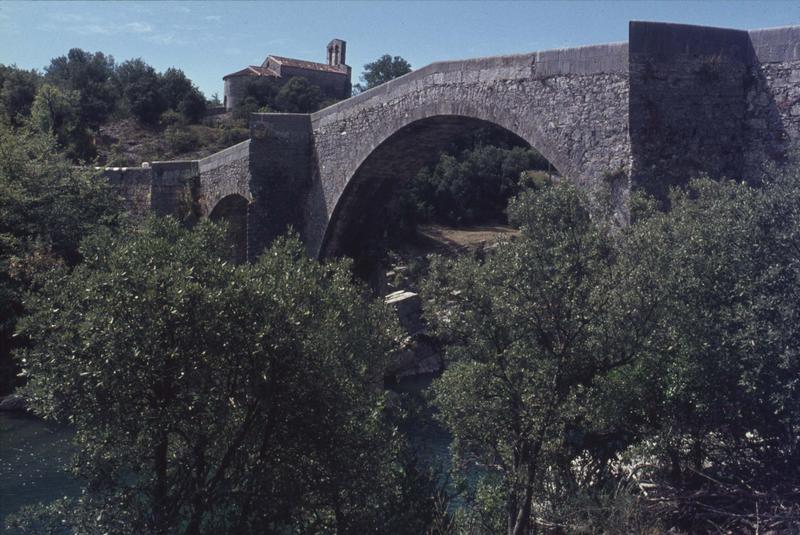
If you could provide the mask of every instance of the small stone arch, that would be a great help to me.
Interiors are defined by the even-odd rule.
[[[244,196],[237,194],[231,194],[221,199],[215,206],[209,215],[209,219],[213,221],[225,221],[227,225],[226,238],[226,243],[230,252],[229,258],[236,263],[242,263],[247,260],[248,212],[249,202]]]

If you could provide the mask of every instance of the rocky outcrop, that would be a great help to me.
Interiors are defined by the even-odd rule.
[[[421,301],[417,293],[404,290],[398,290],[385,296],[385,302],[396,310],[401,325],[407,334],[402,343],[402,349],[388,368],[385,374],[387,378],[398,380],[408,376],[435,373],[442,369],[442,360],[434,342],[426,331],[426,326],[422,318]]]

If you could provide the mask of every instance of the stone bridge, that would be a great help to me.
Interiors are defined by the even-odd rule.
[[[619,216],[625,218],[625,202],[631,190],[641,189],[663,198],[669,187],[701,174],[758,182],[764,164],[783,160],[800,137],[800,27],[750,31],[631,21],[628,42],[507,56],[435,63],[313,114],[254,114],[251,119],[251,139],[200,161],[156,162],[145,168],[107,170],[134,209],[173,213],[193,207],[204,216],[229,219],[236,230],[237,256],[253,258],[290,225],[299,232],[312,256],[355,254],[366,235],[382,227],[386,204],[395,186],[435,159],[454,137],[464,132],[488,126],[508,131],[543,154],[560,173],[590,191],[609,186]]]

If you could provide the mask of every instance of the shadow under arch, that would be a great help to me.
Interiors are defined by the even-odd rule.
[[[472,132],[483,130],[499,133],[511,141],[512,145],[540,149],[520,134],[493,121],[462,115],[437,115],[413,121],[397,130],[380,143],[364,158],[350,178],[338,199],[326,227],[319,254],[320,258],[348,255],[355,256],[361,252],[360,247],[388,224],[386,207],[397,187],[414,176],[425,166],[435,163],[441,154],[457,140]],[[548,154],[541,152],[542,156],[552,163]]]
[[[209,215],[209,219],[213,221],[224,221],[227,223],[226,242],[230,252],[230,259],[237,264],[244,263],[247,259],[247,217],[249,201],[244,196],[237,194],[232,194],[224,197],[216,204]]]

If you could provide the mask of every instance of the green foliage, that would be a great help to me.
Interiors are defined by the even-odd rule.
[[[305,77],[293,77],[282,84],[273,78],[263,77],[248,82],[243,99],[234,111],[235,116],[241,120],[247,120],[250,113],[273,111],[291,113],[310,113],[318,110],[322,101],[322,95],[319,87],[310,83]]]
[[[148,124],[154,124],[169,105],[161,89],[160,79],[154,68],[139,58],[123,62],[117,69],[117,76],[121,86],[127,109],[139,120]]]
[[[496,222],[505,220],[505,209],[509,199],[521,190],[521,181],[534,188],[546,182],[535,182],[525,173],[529,170],[547,168],[548,164],[534,149],[479,144],[455,153],[458,155],[442,154],[435,166],[431,168],[424,168],[411,180],[407,182],[393,199],[390,209],[397,233],[406,234],[418,223],[429,221],[457,225],[491,221]]]
[[[82,127],[95,130],[110,117],[115,108],[120,96],[116,80],[114,58],[100,52],[92,53],[76,48],[72,48],[67,55],[52,59],[50,64],[45,70],[45,81],[67,91],[74,91],[78,93],[79,116]]]
[[[635,301],[629,301],[622,276],[614,270],[613,236],[607,227],[591,220],[585,200],[572,185],[563,184],[524,193],[509,206],[510,216],[523,232],[519,239],[504,244],[482,262],[472,258],[433,262],[425,290],[431,300],[426,314],[438,333],[449,342],[446,354],[448,366],[433,388],[441,419],[453,435],[454,464],[465,477],[481,465],[500,493],[508,533],[528,533],[531,517],[541,504],[549,484],[566,485],[580,477],[572,471],[581,455],[595,448],[612,448],[608,439],[616,433],[615,424],[594,413],[592,402],[602,390],[603,379],[626,368],[637,355],[644,321]],[[598,451],[593,478],[602,478],[607,467]]]
[[[78,169],[59,151],[52,137],[29,128],[14,129],[0,125],[0,290],[2,307],[0,315],[0,392],[8,392],[15,381],[16,371],[10,360],[9,351],[22,340],[11,338],[15,323],[23,311],[21,300],[24,292],[34,286],[37,273],[60,263],[72,265],[80,260],[78,243],[100,226],[113,225],[121,207],[115,193],[109,185],[89,169]]]
[[[139,121],[147,125],[156,125],[163,117],[168,124],[183,123],[199,123],[204,118],[207,106],[205,98],[180,69],[170,68],[162,74],[140,59],[129,60],[118,66],[112,57],[99,52],[92,53],[74,47],[67,55],[52,59],[44,77],[35,72],[0,65],[0,115],[6,123],[19,127],[30,116],[38,94],[39,101],[33,123],[44,132],[53,132],[70,157],[76,162],[93,160],[97,155],[96,143],[100,128],[112,119],[132,115]],[[164,112],[181,114],[177,121],[172,114],[165,117]]]
[[[177,108],[178,111],[185,117],[187,121],[194,123],[199,123],[205,115],[207,104],[205,98],[198,88],[193,87],[191,91],[187,92],[179,102]]]
[[[35,71],[26,71],[13,66],[7,66],[0,64],[0,114],[5,117],[6,122],[19,127],[29,114],[38,88],[41,83],[41,76]]]
[[[45,83],[38,91],[31,110],[31,124],[40,130],[43,134],[55,136],[61,146],[75,159],[85,156],[83,149],[87,146],[87,133],[82,127],[80,119],[80,93],[72,90],[63,90],[55,86]]]
[[[219,134],[219,142],[225,147],[234,145],[243,141],[249,138],[250,134],[249,130],[245,128],[232,127],[224,125]]]
[[[411,66],[406,60],[399,56],[393,56],[385,54],[374,61],[364,65],[364,70],[360,78],[363,83],[357,84],[356,89],[358,92],[370,89],[408,73],[411,72]]]
[[[171,219],[149,220],[141,230],[99,235],[83,245],[84,262],[73,270],[54,271],[30,304],[33,313],[24,321],[23,332],[38,343],[24,354],[30,400],[38,415],[73,423],[80,452],[74,469],[86,482],[86,491],[72,506],[50,511],[77,532],[152,533],[421,533],[433,507],[416,495],[424,479],[404,468],[402,441],[384,417],[382,393],[374,385],[399,336],[396,324],[384,304],[365,300],[363,289],[352,284],[348,263],[336,262],[323,265],[307,257],[298,238],[281,239],[254,264],[233,265],[225,260],[224,229],[205,221],[190,232]],[[51,515],[45,514],[30,522],[45,522]]]
[[[275,98],[275,103],[276,107],[279,111],[291,113],[310,113],[319,109],[319,105],[321,101],[321,93],[319,87],[310,83],[306,78],[300,77],[291,77],[281,88]]]
[[[649,403],[642,406],[642,418],[654,423],[655,445],[673,476],[710,468],[720,478],[775,487],[787,479],[798,478],[796,439],[800,415],[796,409],[800,396],[794,384],[800,368],[796,353],[800,336],[793,318],[800,313],[796,293],[800,223],[795,204],[800,198],[800,178],[796,172],[774,178],[758,191],[741,184],[703,180],[693,182],[687,192],[672,195],[670,213],[642,216],[631,232],[631,248],[639,253],[633,258],[641,271],[641,284],[658,289],[654,297],[661,300],[659,326],[651,335],[652,356],[641,364],[642,382],[649,391]]]
[[[174,126],[169,128],[164,132],[165,139],[169,148],[172,152],[177,154],[182,153],[189,152],[198,148],[199,142],[199,137],[193,130]]]
[[[693,181],[687,190],[672,192],[670,212],[658,212],[653,201],[634,199],[635,224],[613,232],[588,216],[587,203],[564,183],[520,195],[509,207],[510,218],[523,230],[520,239],[501,246],[484,260],[466,259],[434,262],[424,290],[431,299],[427,314],[448,345],[449,366],[434,388],[442,419],[454,435],[454,464],[460,474],[483,481],[468,493],[466,518],[475,529],[496,533],[500,513],[509,532],[527,533],[532,518],[573,531],[629,531],[673,528],[695,533],[715,524],[739,533],[757,519],[785,529],[797,522],[796,513],[787,513],[786,504],[799,479],[800,397],[795,380],[800,373],[797,288],[800,277],[800,175],[796,170],[772,176],[759,190],[731,182]],[[650,496],[659,496],[646,508],[632,474],[647,466]],[[673,509],[657,506],[672,499]]]
[[[192,83],[181,70],[173,68],[168,68],[164,73],[160,75],[160,87],[163,98],[168,108],[180,112],[187,122],[194,123],[199,122],[204,116],[206,109],[206,100],[202,94]]]
[[[259,77],[248,81],[246,87],[243,101],[249,98],[255,103],[256,109],[262,107],[267,106],[273,108],[275,107],[275,99],[281,87],[278,81],[271,77]]]
[[[175,110],[169,109],[164,112],[161,116],[159,120],[160,125],[167,127],[184,124],[185,120],[183,116]]]

